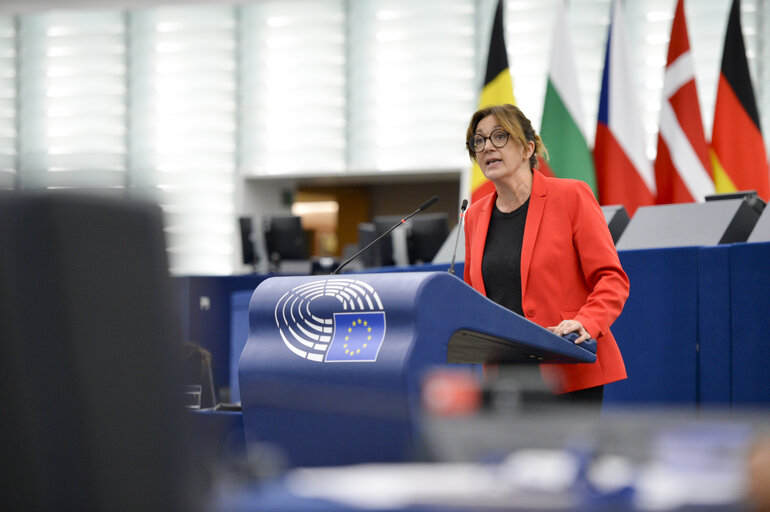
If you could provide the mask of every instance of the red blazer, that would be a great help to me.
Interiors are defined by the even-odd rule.
[[[522,308],[526,318],[544,327],[555,326],[565,319],[577,319],[597,342],[597,362],[589,364],[542,364],[541,371],[555,393],[568,392],[601,385],[626,378],[625,366],[610,327],[621,312],[629,292],[629,280],[622,268],[604,216],[589,186],[582,181],[546,177],[537,171],[533,171],[533,182],[524,233],[521,260]],[[481,267],[488,227],[498,193],[494,192],[472,204],[466,213],[465,236],[466,247],[464,281],[486,296]]]

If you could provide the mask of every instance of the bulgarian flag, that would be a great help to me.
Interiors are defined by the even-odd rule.
[[[600,202],[604,205],[623,204],[631,217],[639,206],[654,204],[655,184],[652,165],[646,154],[643,127],[637,106],[636,89],[631,73],[631,62],[625,36],[625,23],[621,3],[617,0],[612,0],[612,12],[607,42],[594,151],[594,157]]]
[[[560,1],[558,6],[544,106],[541,131],[540,135],[549,153],[549,161],[540,163],[541,170],[562,178],[571,178],[585,181],[593,190],[598,197],[592,154],[587,144],[582,124],[584,119],[581,105],[576,72],[568,28],[564,2]]]
[[[663,89],[660,118],[657,155],[654,167],[657,187],[657,202],[661,204],[703,201],[706,195],[714,194],[714,185],[712,179],[711,163],[703,128],[695,81],[695,72],[692,54],[690,47],[684,9],[684,0],[678,0],[671,32]]]
[[[767,159],[745,51],[740,18],[740,0],[733,0],[727,26],[720,74],[718,84],[711,147],[711,155],[716,191],[720,193],[733,192],[741,190],[756,190],[759,196],[766,201],[770,200],[770,188]]]
[[[488,106],[508,103],[515,104],[512,81],[509,69],[504,36],[503,13],[504,9],[503,0],[498,0],[491,35],[484,84],[480,96],[478,107],[483,108]],[[493,184],[485,178],[478,164],[474,162],[471,172],[471,203],[495,190]]]

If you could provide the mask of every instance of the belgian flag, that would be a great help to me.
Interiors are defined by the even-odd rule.
[[[483,108],[488,106],[508,103],[515,104],[512,81],[509,68],[504,37],[504,26],[503,22],[504,0],[498,0],[491,35],[484,84],[481,92],[478,107]],[[493,191],[495,186],[484,177],[478,164],[474,162],[471,174],[471,203]]]
[[[768,173],[768,164],[746,56],[740,18],[740,0],[733,0],[729,16],[717,92],[715,112],[710,153],[713,167],[715,188],[718,193],[732,192],[743,190],[755,190],[765,201],[770,200],[770,179]]]

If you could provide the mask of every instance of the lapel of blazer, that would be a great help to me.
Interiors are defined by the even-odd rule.
[[[481,199],[482,202],[479,214],[479,219],[476,224],[477,228],[474,233],[473,246],[474,267],[473,272],[477,273],[478,280],[482,288],[481,292],[486,295],[485,288],[483,282],[481,266],[490,221],[493,207],[497,197],[497,192],[493,190],[491,193]]]
[[[522,298],[527,287],[529,270],[538,233],[545,205],[546,189],[545,177],[536,170],[533,170],[533,181],[525,226],[524,235],[522,244],[521,265],[521,276]]]

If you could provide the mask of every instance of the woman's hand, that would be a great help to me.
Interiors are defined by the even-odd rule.
[[[575,344],[579,344],[591,338],[590,334],[582,325],[578,320],[571,319],[561,321],[557,326],[547,327],[548,330],[560,336],[573,332],[577,332],[579,336],[575,341]]]

